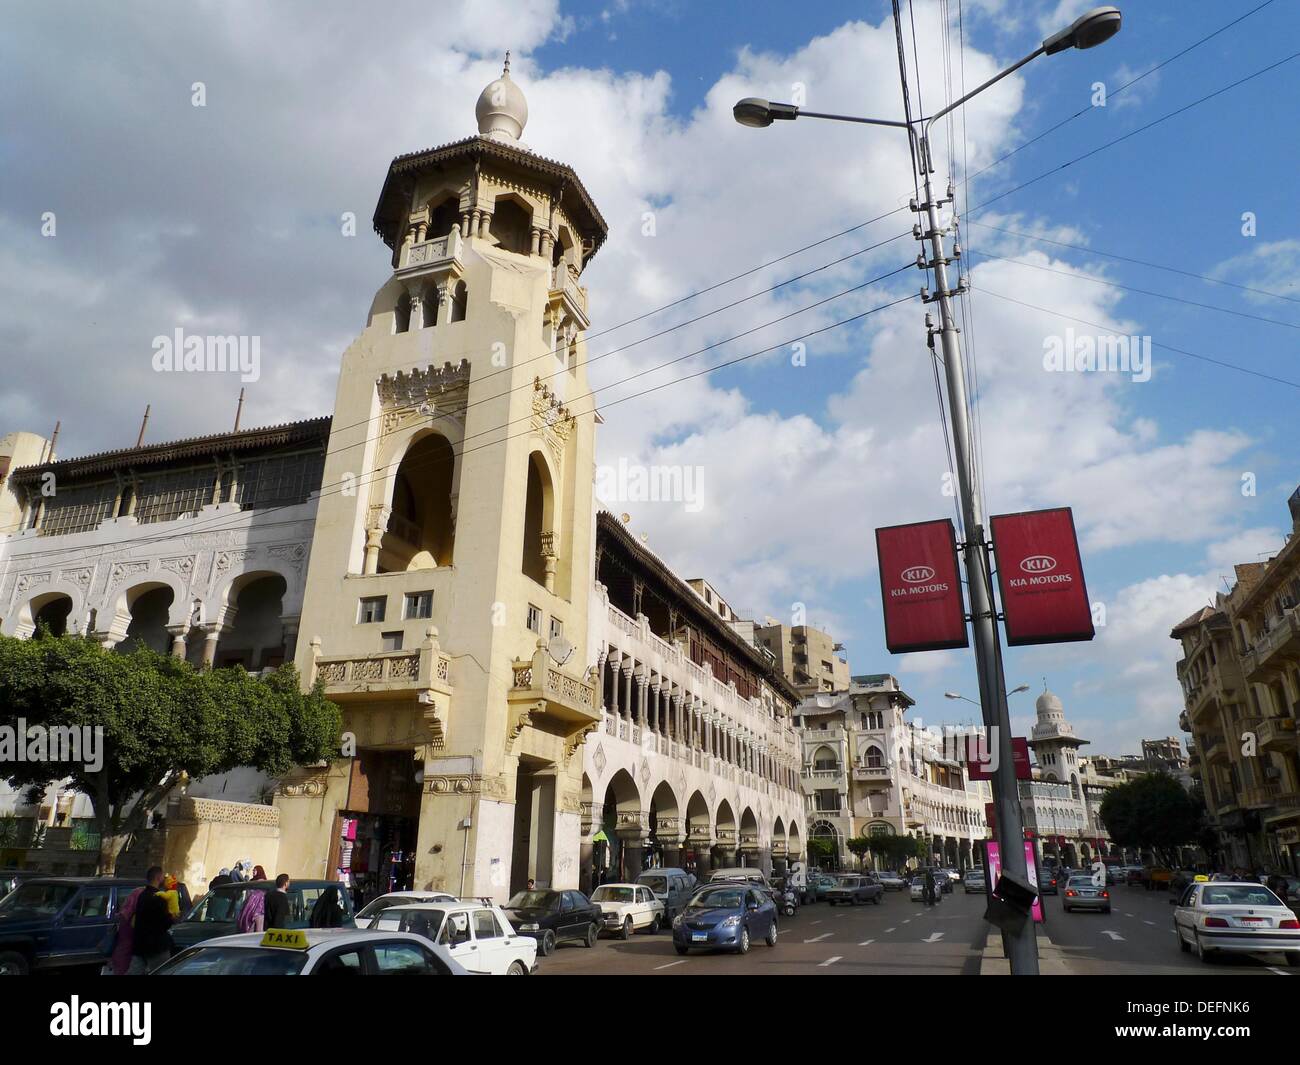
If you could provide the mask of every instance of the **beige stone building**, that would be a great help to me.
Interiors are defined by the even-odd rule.
[[[1299,489],[1289,499],[1293,531],[1276,555],[1265,562],[1236,565],[1233,588],[1174,627],[1171,636],[1182,644],[1184,656],[1177,666],[1186,706],[1179,725],[1190,734],[1190,770],[1202,783],[1208,812],[1220,833],[1229,863],[1239,866],[1274,867],[1300,873],[1300,749],[1297,744],[1297,709],[1300,705],[1300,535],[1300,493]]]
[[[849,662],[842,656],[843,648],[830,634],[807,625],[789,626],[768,619],[766,624],[753,626],[756,644],[772,652],[781,671],[804,696],[816,692],[840,692],[848,690],[850,682]]]

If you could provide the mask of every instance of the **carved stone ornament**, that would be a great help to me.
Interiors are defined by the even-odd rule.
[[[427,425],[431,419],[449,418],[463,426],[468,399],[470,368],[469,360],[463,360],[457,365],[447,362],[441,367],[429,366],[379,377],[376,385],[383,412],[381,432],[385,436],[413,424]]]

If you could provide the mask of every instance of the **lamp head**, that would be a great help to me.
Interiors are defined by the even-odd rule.
[[[798,114],[798,108],[791,104],[773,103],[763,99],[750,97],[741,100],[733,106],[733,116],[738,123],[752,128],[763,128],[771,125],[774,120],[794,120]]]
[[[944,692],[945,698],[952,699],[961,699],[962,697],[959,693],[953,692]]]
[[[1088,49],[1105,42],[1121,29],[1122,15],[1119,9],[1113,6],[1103,6],[1088,11],[1075,20],[1070,26],[1046,39],[1042,46],[1044,54],[1051,55],[1069,48]]]

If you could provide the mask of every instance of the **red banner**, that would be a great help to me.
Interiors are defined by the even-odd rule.
[[[981,755],[987,755],[990,762],[995,753],[991,748],[983,749],[987,742],[982,736],[968,736],[967,741],[967,771],[969,780],[992,780],[993,774],[987,761],[981,760]],[[1023,737],[1012,737],[1013,761],[1016,780],[1032,780],[1032,770],[1027,739]]]
[[[951,520],[932,521],[877,529],[876,535],[887,648],[892,653],[967,647],[968,639],[957,554],[955,530]]]
[[[992,516],[990,526],[996,558],[1007,642],[1010,646],[1091,640],[1095,635],[1073,520],[1070,507]]]

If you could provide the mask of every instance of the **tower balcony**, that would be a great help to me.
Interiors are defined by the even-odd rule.
[[[508,740],[508,748],[527,725],[543,725],[562,733],[568,742],[567,751],[569,755],[581,744],[586,733],[598,728],[601,717],[594,680],[589,676],[576,676],[563,670],[550,660],[544,642],[539,639],[539,645],[531,660],[516,659],[512,666],[513,684],[506,698],[514,718]]]
[[[399,276],[408,277],[426,275],[446,275],[454,273],[458,276],[462,271],[460,256],[463,238],[455,228],[446,234],[435,239],[412,242],[403,246],[396,272]]]
[[[561,262],[552,269],[549,297],[552,304],[561,304],[563,312],[573,319],[583,331],[589,327],[587,290],[578,283],[577,279],[569,269],[566,263]]]

